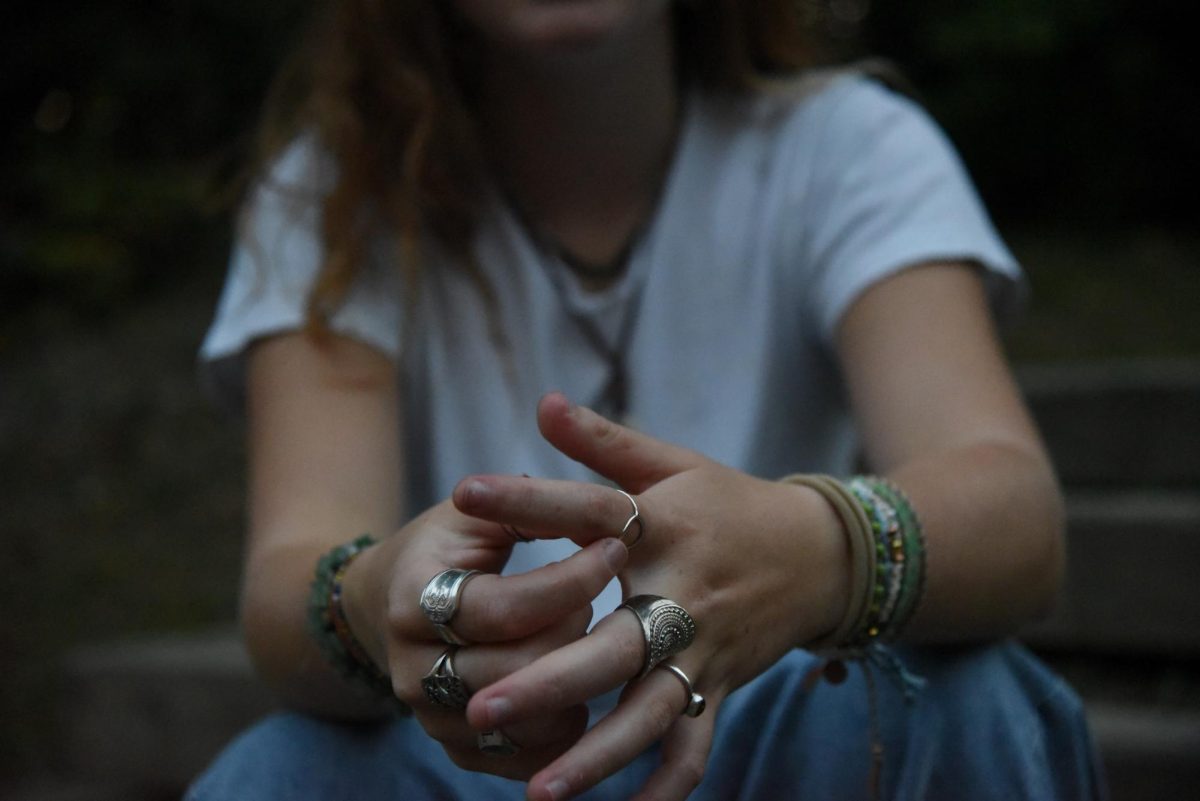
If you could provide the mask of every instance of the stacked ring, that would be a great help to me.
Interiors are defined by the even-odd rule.
[[[440,706],[458,710],[465,709],[472,694],[453,667],[453,657],[459,646],[451,646],[438,657],[430,671],[422,679],[422,688],[430,701]]]
[[[686,716],[694,718],[702,714],[706,707],[706,699],[700,694],[695,692],[691,681],[684,671],[676,665],[664,662],[656,666],[668,671],[682,683],[687,697],[687,704],[684,710]]]

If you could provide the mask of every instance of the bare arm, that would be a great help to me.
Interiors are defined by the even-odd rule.
[[[250,352],[248,374],[249,530],[240,613],[247,645],[261,673],[290,705],[324,714],[354,717],[380,713],[382,706],[357,693],[330,669],[306,632],[306,604],[315,564],[322,554],[364,532],[383,537],[397,530],[401,519],[401,470],[396,369],[384,356],[362,344],[335,337],[322,349],[301,334],[287,334],[259,342]]]
[[[909,638],[941,641],[982,638],[1007,633],[1048,609],[1063,571],[1063,507],[1054,472],[999,349],[978,272],[964,265],[940,264],[905,271],[874,286],[850,307],[837,333],[837,348],[871,468],[894,479],[909,495],[924,524],[928,552],[926,596],[908,631]]]
[[[482,687],[585,633],[591,614],[590,603],[625,563],[626,549],[613,539],[599,541],[564,560],[517,576],[498,577],[514,543],[500,526],[466,517],[443,501],[401,526],[401,451],[397,370],[384,355],[351,340],[335,337],[323,348],[300,335],[283,335],[254,346],[250,368],[250,528],[242,601],[242,618],[246,641],[260,672],[293,707],[326,716],[350,719],[384,715],[391,705],[335,674],[311,639],[306,624],[309,588],[318,559],[332,548],[369,531],[381,540],[350,563],[342,583],[342,605],[352,630],[374,662],[390,679],[393,693],[411,707],[421,725],[460,767],[526,779],[581,737],[589,717],[583,705],[568,705],[508,730],[525,748],[511,759],[495,760],[482,753],[461,712],[433,704],[422,689],[421,679],[447,649],[416,603],[423,585],[448,566],[483,571],[463,589],[455,631],[474,645],[457,653],[455,667],[468,686]]]

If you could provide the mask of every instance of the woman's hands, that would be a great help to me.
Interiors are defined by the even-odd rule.
[[[678,678],[656,669],[643,679],[630,682],[641,671],[646,647],[640,625],[633,613],[619,609],[599,623],[589,637],[574,640],[477,692],[468,708],[468,720],[478,730],[500,728],[513,733],[522,722],[572,707],[630,681],[617,708],[529,782],[530,799],[561,799],[583,791],[624,766],[658,739],[663,739],[663,763],[644,787],[642,797],[682,799],[701,781],[710,746],[716,710],[727,694],[765,670],[788,650],[832,630],[844,610],[848,561],[844,537],[832,509],[812,490],[755,479],[688,451],[626,429],[568,402],[560,395],[549,395],[539,405],[539,426],[553,446],[637,495],[646,535],[621,574],[624,596],[646,593],[664,596],[686,608],[698,624],[694,643],[671,661],[683,669],[707,700],[709,711],[694,719],[681,717],[687,699]],[[475,518],[513,524],[531,536],[563,534],[584,545],[615,535],[630,512],[629,500],[606,486],[488,475],[464,480],[453,493],[455,506]]]
[[[464,516],[447,501],[425,512],[393,536],[366,551],[348,568],[344,583],[343,604],[352,626],[377,664],[385,665],[397,697],[410,705],[427,734],[441,742],[451,759],[463,768],[525,779],[577,742],[587,725],[587,711],[581,700],[549,709],[505,728],[505,733],[522,747],[517,754],[500,760],[480,752],[476,732],[468,726],[463,711],[436,705],[426,697],[420,681],[448,648],[417,604],[426,582],[446,567],[482,570],[464,586],[458,612],[450,623],[455,633],[472,644],[454,651],[454,669],[470,689],[490,685],[557,648],[583,637],[591,618],[591,601],[626,562],[626,548],[614,539],[599,539],[564,561],[515,576],[496,576],[507,560],[514,540],[497,525]]]

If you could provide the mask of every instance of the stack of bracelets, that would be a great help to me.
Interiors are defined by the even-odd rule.
[[[784,482],[809,487],[823,496],[837,514],[847,538],[851,556],[850,597],[846,612],[838,626],[827,636],[807,647],[815,651],[834,650],[848,656],[861,656],[873,642],[895,640],[916,610],[923,592],[925,568],[925,548],[920,524],[906,496],[891,481],[871,476],[856,476],[845,482],[823,475],[800,474],[783,478]]]

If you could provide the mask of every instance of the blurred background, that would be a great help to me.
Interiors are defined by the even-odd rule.
[[[80,771],[71,732],[81,674],[68,667],[78,646],[230,626],[233,618],[242,527],[241,450],[239,425],[208,405],[195,385],[194,356],[223,279],[237,177],[250,148],[256,115],[271,74],[311,4],[295,1],[178,0],[163,3],[27,4],[19,19],[9,10],[0,37],[0,145],[0,629],[0,796]],[[1195,105],[1194,32],[1183,20],[1187,5],[1157,0],[1010,0],[995,2],[829,0],[804,4],[811,24],[836,59],[881,55],[899,64],[958,146],[1005,236],[1028,269],[1035,293],[1031,311],[1007,339],[1013,357],[1043,387],[1083,365],[1135,365],[1112,428],[1079,435],[1102,438],[1129,421],[1122,413],[1182,374],[1185,390],[1175,409],[1195,442],[1195,366],[1200,360],[1200,247],[1196,131],[1188,109]],[[1143,651],[1105,654],[1094,644],[1072,648],[1065,669],[1089,672],[1101,661],[1122,676],[1145,668]],[[1179,688],[1171,704],[1195,703],[1196,651],[1172,653],[1170,643],[1153,656]],[[1173,470],[1130,478],[1140,493],[1164,488],[1194,502],[1195,474]],[[1183,620],[1195,620],[1195,600],[1180,590]],[[65,799],[79,785],[50,782]]]

